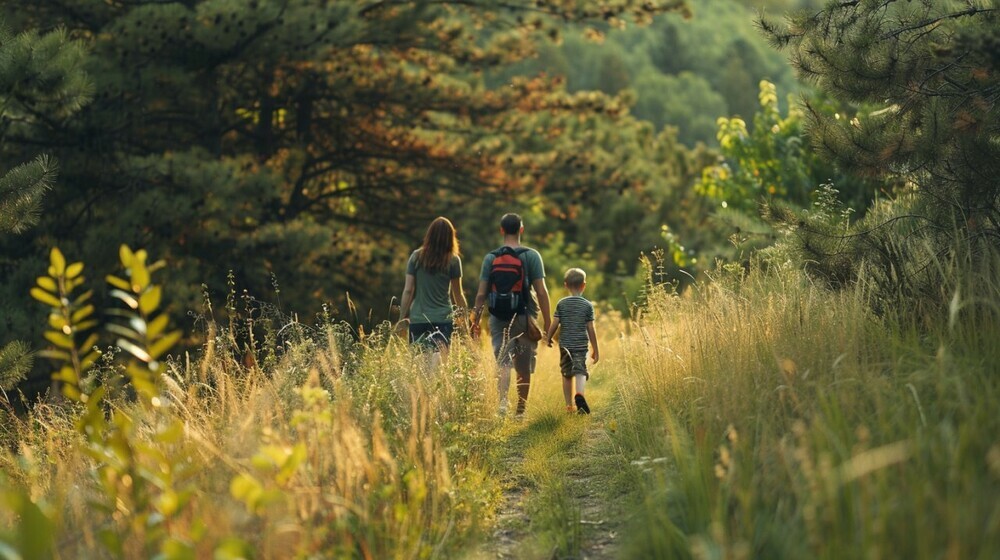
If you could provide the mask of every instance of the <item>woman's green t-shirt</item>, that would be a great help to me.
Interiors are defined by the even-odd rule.
[[[459,256],[453,256],[446,271],[429,271],[419,266],[417,259],[420,248],[412,253],[408,261],[406,273],[415,277],[415,288],[414,297],[410,311],[410,324],[437,323],[448,323],[452,321],[453,314],[450,296],[450,289],[451,279],[462,277],[462,265]]]

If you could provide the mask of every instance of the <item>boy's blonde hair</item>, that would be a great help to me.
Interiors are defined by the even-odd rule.
[[[574,289],[582,288],[586,281],[586,272],[579,268],[570,268],[565,272],[564,280],[567,287]]]

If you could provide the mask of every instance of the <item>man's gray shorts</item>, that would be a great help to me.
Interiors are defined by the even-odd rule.
[[[510,321],[505,321],[490,315],[489,322],[493,350],[500,367],[508,367],[512,365],[519,374],[530,374],[534,372],[538,342],[528,340],[525,334],[527,323],[526,315],[517,315]]]

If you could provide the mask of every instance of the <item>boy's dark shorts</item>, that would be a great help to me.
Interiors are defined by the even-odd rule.
[[[453,329],[453,323],[410,323],[409,330],[410,342],[418,344],[430,350],[436,350],[441,346],[449,347]]]
[[[560,366],[562,377],[571,378],[577,375],[584,375],[586,379],[589,379],[589,374],[587,370],[587,349],[568,349],[560,346]]]

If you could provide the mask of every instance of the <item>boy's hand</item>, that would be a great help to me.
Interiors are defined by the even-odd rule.
[[[552,346],[553,348],[553,341],[551,337],[547,337],[547,346],[551,348]]]
[[[473,340],[478,340],[481,332],[481,328],[478,322],[471,322],[469,330],[470,330],[470,334]]]
[[[599,352],[596,348],[592,350],[591,355],[592,360],[595,365],[599,360]]]

